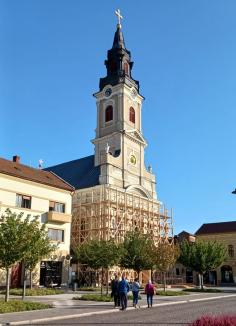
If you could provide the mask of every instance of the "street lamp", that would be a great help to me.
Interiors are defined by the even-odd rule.
[[[68,270],[68,287],[69,289],[70,275],[70,260],[72,259],[72,255],[71,257],[68,253],[68,255],[66,255],[66,258],[65,256],[67,262]]]

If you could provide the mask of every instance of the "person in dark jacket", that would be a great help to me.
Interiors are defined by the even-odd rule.
[[[147,296],[147,300],[148,308],[151,308],[152,306],[153,300],[154,290],[154,286],[151,281],[152,280],[149,280],[145,287],[145,293]]]
[[[116,274],[115,277],[112,281],[111,284],[111,297],[115,298],[114,299],[114,306],[115,308],[120,306],[120,302],[119,289],[119,282],[118,277]]]
[[[125,310],[127,307],[127,295],[129,291],[129,284],[125,277],[124,273],[122,276],[122,280],[120,281],[118,286],[120,299],[121,309],[119,310]]]

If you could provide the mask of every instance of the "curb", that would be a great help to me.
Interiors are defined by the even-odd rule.
[[[110,310],[97,311],[85,313],[75,314],[71,315],[67,315],[52,317],[37,319],[28,320],[11,322],[1,323],[0,326],[4,326],[23,325],[32,325],[35,323],[41,323],[49,321],[69,319],[86,317],[94,315],[117,313],[121,311],[117,309],[116,310],[108,309]],[[212,297],[195,299],[184,300],[172,302],[168,302],[153,304],[153,307],[175,305],[187,303],[191,303],[203,301],[215,300],[225,298],[236,297],[236,294],[231,294],[229,295],[225,295]],[[148,308],[147,307],[147,305],[145,305],[140,307],[140,309]],[[131,307],[130,307],[126,309],[129,310],[136,310],[135,308]]]

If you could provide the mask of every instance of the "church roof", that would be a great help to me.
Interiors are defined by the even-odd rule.
[[[38,169],[30,167],[19,162],[12,161],[1,158],[0,159],[0,173],[27,180],[57,188],[63,189],[68,191],[72,191],[75,189],[60,177],[51,172]]]
[[[232,232],[236,232],[236,221],[231,221],[227,222],[209,223],[204,224],[196,231],[195,235],[207,234],[220,233]]]
[[[100,168],[99,166],[94,166],[94,155],[89,156],[85,157],[79,159],[67,162],[57,165],[49,167],[44,170],[51,171],[58,175],[72,185],[77,189],[87,188],[95,186],[99,184],[99,180]]]

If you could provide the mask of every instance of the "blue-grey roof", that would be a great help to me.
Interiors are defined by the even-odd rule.
[[[99,166],[94,167],[94,155],[82,158],[46,168],[44,169],[47,171],[51,171],[66,181],[77,189],[92,187],[99,184],[99,180],[100,168]]]

